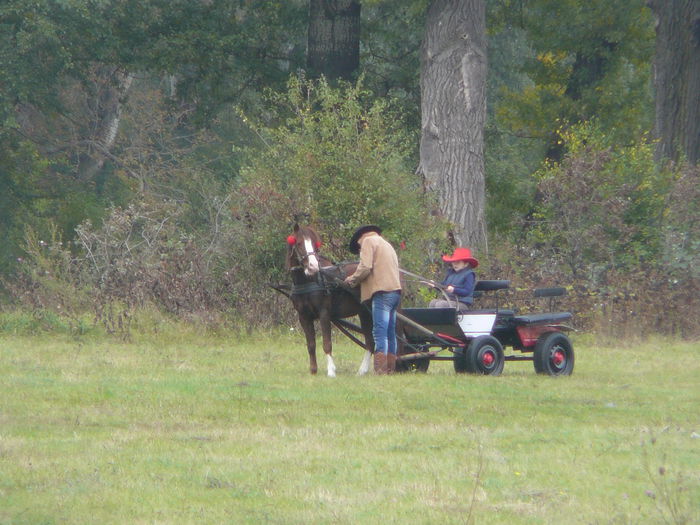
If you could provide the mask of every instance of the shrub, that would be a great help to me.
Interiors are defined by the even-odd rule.
[[[313,81],[292,77],[286,93],[271,95],[270,122],[282,125],[260,124],[256,132],[264,139],[265,148],[249,154],[250,163],[242,173],[242,180],[231,197],[233,222],[227,226],[232,232],[232,253],[246,255],[233,261],[236,277],[248,285],[248,308],[259,303],[262,290],[269,281],[277,282],[289,280],[284,268],[285,240],[296,220],[310,224],[321,234],[324,243],[322,254],[337,262],[357,258],[347,251],[347,242],[356,228],[364,224],[376,224],[382,227],[384,236],[398,249],[401,266],[419,272],[446,250],[445,227],[438,219],[429,215],[429,207],[418,177],[411,168],[411,139],[399,125],[401,117],[388,102],[379,99],[370,102],[360,83],[333,88],[323,80]],[[260,313],[290,316],[291,309],[267,295],[267,308],[254,308]]]
[[[604,281],[604,272],[614,269],[628,269],[650,264],[659,258],[663,245],[661,231],[665,202],[672,176],[668,171],[656,169],[653,159],[653,146],[643,142],[630,146],[620,147],[612,145],[594,124],[588,123],[560,131],[560,136],[568,151],[562,162],[548,165],[537,174],[539,181],[540,206],[529,229],[529,241],[545,256],[567,266],[574,277],[586,277],[596,282]]]
[[[644,142],[623,146],[612,144],[594,124],[589,123],[561,131],[561,140],[567,151],[562,162],[549,164],[538,173],[539,209],[524,226],[527,233],[516,248],[504,250],[505,258],[496,252],[495,266],[519,287],[528,290],[537,286],[568,285],[569,291],[568,303],[581,328],[624,338],[654,332],[689,337],[698,336],[700,301],[700,281],[697,268],[700,263],[700,234],[698,169],[687,166],[659,169],[653,162],[653,146]],[[514,303],[529,304],[522,296]]]
[[[262,126],[259,132],[266,139],[267,147],[253,157],[249,167],[244,171],[234,214],[240,218],[254,256],[264,268],[279,268],[282,260],[283,242],[297,216],[303,216],[323,234],[326,254],[340,260],[348,257],[347,242],[353,231],[361,225],[370,223],[380,225],[386,237],[396,246],[405,245],[406,249],[400,253],[402,261],[414,266],[425,264],[426,247],[440,238],[438,221],[430,216],[420,180],[411,169],[411,139],[399,125],[401,118],[387,102],[380,99],[370,102],[360,82],[355,86],[346,85],[335,90],[323,80],[315,82],[293,76],[285,94],[272,96],[274,116],[284,124],[276,128]]]
[[[674,169],[674,177],[665,200],[665,207],[662,224],[663,246],[663,255],[662,260],[669,273],[669,277],[675,281],[683,281],[690,277],[696,280],[700,279],[700,166],[692,166],[685,164]]]

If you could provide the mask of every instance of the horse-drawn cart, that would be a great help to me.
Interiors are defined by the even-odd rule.
[[[551,375],[568,375],[572,373],[574,364],[574,352],[572,343],[564,332],[572,329],[566,323],[573,316],[568,312],[557,312],[517,315],[513,310],[496,307],[488,309],[478,309],[460,313],[454,308],[404,308],[399,315],[402,326],[404,344],[402,354],[397,359],[397,370],[406,371],[412,370],[426,371],[431,360],[452,360],[455,372],[491,375],[500,375],[506,361],[532,361],[536,372]],[[482,293],[501,290],[509,287],[509,281],[478,281],[475,290]],[[564,294],[562,287],[535,290],[536,297],[554,297]],[[507,346],[518,352],[506,355],[504,351]]]
[[[573,347],[565,332],[573,329],[565,324],[573,317],[567,311],[520,315],[512,310],[499,308],[497,300],[494,308],[469,310],[463,313],[454,308],[402,308],[398,314],[397,335],[399,346],[396,371],[427,371],[431,360],[453,360],[455,372],[491,375],[502,373],[505,361],[531,360],[537,373],[553,375],[570,375],[575,362]],[[286,265],[292,277],[292,285],[270,285],[276,290],[289,297],[297,311],[306,338],[311,374],[317,373],[315,320],[320,323],[329,376],[335,376],[336,370],[332,355],[331,323],[366,351],[358,374],[367,373],[373,350],[371,312],[360,300],[358,289],[347,288],[343,279],[355,270],[357,263],[334,263],[318,253],[320,238],[314,229],[297,225],[287,240],[288,245]],[[509,288],[509,281],[478,281],[475,288],[475,296],[498,298],[497,291]],[[535,296],[549,297],[551,311],[551,299],[564,293],[562,288],[536,289]],[[419,278],[419,282],[441,289],[439,284],[401,270],[405,274]],[[360,319],[360,327],[346,320],[353,315]],[[509,347],[520,354],[505,354],[504,349]],[[355,335],[362,334],[364,342]]]

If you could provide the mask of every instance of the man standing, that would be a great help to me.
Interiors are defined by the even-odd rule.
[[[396,313],[401,299],[401,286],[397,254],[391,244],[382,237],[380,228],[373,225],[367,225],[356,230],[351,239],[348,247],[352,253],[360,255],[360,261],[356,271],[344,280],[350,286],[360,285],[362,303],[371,299],[373,326],[373,335],[375,343],[374,366],[375,373],[380,374],[394,373],[397,353],[396,328]]]

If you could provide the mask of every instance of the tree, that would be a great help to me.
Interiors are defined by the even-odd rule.
[[[282,86],[291,71],[302,66],[307,3],[302,0],[268,0],[261,2],[134,0],[111,2],[37,0],[30,3],[20,0],[0,1],[0,160],[0,188],[7,192],[0,200],[0,240],[8,241],[0,244],[0,271],[22,254],[18,247],[25,226],[31,225],[43,236],[49,222],[56,222],[64,239],[72,239],[74,227],[86,218],[98,221],[108,204],[123,204],[129,189],[142,189],[122,175],[128,173],[128,152],[118,150],[123,118],[135,92],[159,85],[169,92],[165,103],[183,149],[197,132],[192,128],[209,126],[223,109],[235,104],[247,108],[259,103],[261,86]],[[225,166],[221,178],[236,176]],[[147,113],[159,111],[159,107],[146,109]],[[152,154],[163,150],[156,145]]]
[[[500,124],[523,136],[537,137],[548,141],[548,158],[560,161],[564,153],[557,141],[558,122],[573,124],[595,119],[621,142],[630,143],[650,128],[652,121],[652,99],[649,80],[649,67],[653,49],[653,28],[649,10],[644,7],[644,0],[590,0],[583,5],[579,0],[500,0],[491,13],[490,28],[501,25],[506,32],[516,28],[525,32],[530,53],[522,59],[519,69],[529,77],[530,82],[515,89],[507,87],[497,110]]]
[[[434,0],[428,8],[425,34],[422,46],[421,66],[422,120],[419,173],[423,176],[426,188],[436,194],[441,211],[454,226],[453,235],[456,244],[486,246],[484,159],[484,128],[486,116],[486,78],[487,68],[485,26],[485,0]]]
[[[654,135],[658,142],[656,156],[658,160],[666,159],[677,160],[683,154],[691,164],[696,164],[700,158],[700,3],[696,0],[648,0],[647,4],[653,11],[657,19],[656,28],[656,53],[654,61],[654,83],[656,90],[656,113]]]
[[[330,79],[339,78],[349,80],[356,72],[359,66],[360,30],[360,16],[361,8],[359,0],[309,0],[309,17],[307,63],[308,68],[312,76],[323,75]]]
[[[0,186],[7,191],[3,199],[0,226],[5,241],[0,248],[0,261],[9,263],[20,254],[18,247],[26,227],[34,227],[42,236],[47,233],[48,221],[53,221],[68,238],[74,227],[87,216],[95,217],[103,206],[101,191],[110,175],[98,173],[113,142],[118,124],[122,98],[128,89],[130,77],[123,74],[116,51],[121,45],[108,37],[103,24],[103,16],[108,7],[89,9],[87,4],[42,1],[32,2],[7,1],[0,8],[0,158],[3,166],[0,170]],[[108,62],[115,64],[110,68],[101,66]]]
[[[242,180],[231,200],[235,216],[241,220],[231,228],[241,228],[239,241],[251,247],[247,257],[254,251],[260,258],[256,268],[272,266],[279,268],[280,227],[291,226],[294,215],[305,215],[323,234],[324,254],[338,260],[347,257],[347,242],[354,230],[363,224],[381,225],[386,237],[396,245],[405,242],[401,255],[402,263],[415,268],[424,263],[429,246],[435,247],[436,231],[441,224],[427,213],[428,207],[418,176],[412,171],[410,158],[411,138],[404,130],[401,115],[384,99],[371,99],[361,85],[361,80],[354,86],[341,81],[339,88],[331,87],[325,79],[315,81],[291,77],[287,94],[275,95],[269,111],[277,114],[283,125],[274,128],[260,127],[259,132],[265,139],[266,149],[251,153],[249,166],[242,171]]]

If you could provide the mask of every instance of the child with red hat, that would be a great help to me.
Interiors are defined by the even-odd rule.
[[[449,300],[441,299],[434,299],[429,303],[429,307],[436,307],[440,308],[451,307],[456,308],[460,311],[465,311],[470,309],[473,302],[473,293],[476,280],[476,275],[473,270],[479,265],[478,260],[473,257],[469,248],[457,247],[451,256],[445,255],[442,256],[443,261],[450,263],[445,279],[440,283],[447,294]]]

